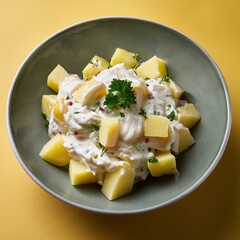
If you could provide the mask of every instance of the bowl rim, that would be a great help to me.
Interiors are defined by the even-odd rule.
[[[143,18],[127,16],[109,16],[103,17],[93,18],[75,23],[76,24],[69,25],[54,33],[39,43],[26,57],[18,69],[14,77],[10,87],[7,99],[6,112],[6,119],[8,136],[10,141],[11,146],[18,161],[22,167],[31,178],[43,189],[58,199],[62,200],[64,202],[81,209],[90,211],[98,213],[109,214],[131,214],[142,213],[158,209],[173,203],[187,196],[202,184],[213,171],[221,159],[227,145],[230,135],[231,128],[232,124],[232,114],[231,101],[229,91],[224,77],[219,68],[215,62],[209,54],[196,42],[186,35],[179,31],[173,28],[159,22]],[[116,210],[102,209],[94,207],[89,207],[75,202],[65,198],[59,194],[55,192],[49,188],[35,176],[33,172],[28,168],[21,156],[15,144],[15,142],[11,128],[11,110],[12,95],[19,76],[23,68],[28,61],[35,52],[43,46],[49,41],[62,34],[67,31],[79,26],[89,23],[104,21],[110,21],[112,20],[136,21],[156,25],[165,28],[179,35],[194,44],[206,57],[214,68],[222,85],[224,91],[227,111],[227,119],[226,128],[223,139],[218,152],[213,160],[211,164],[201,177],[191,186],[176,196],[161,203],[153,206],[141,209],[131,210]]]

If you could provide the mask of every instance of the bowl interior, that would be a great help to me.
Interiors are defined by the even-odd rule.
[[[217,163],[223,151],[227,141],[230,125],[230,103],[224,79],[214,63],[202,49],[185,36],[169,28],[156,23],[138,19],[122,18],[108,18],[89,21],[75,25],[56,34],[37,47],[28,57],[18,72],[10,92],[8,106],[8,125],[11,141],[19,161],[30,176],[42,187],[55,196],[69,203],[82,208],[108,213],[120,213],[139,212],[160,207],[177,199],[189,193],[205,179]],[[175,177],[149,178],[144,182],[137,183],[132,193],[120,199],[110,202],[102,194],[99,185],[91,185],[76,187],[71,186],[66,169],[52,166],[41,159],[38,155],[42,147],[49,139],[44,126],[44,121],[41,115],[41,98],[43,94],[52,94],[51,90],[46,85],[47,76],[57,64],[61,64],[68,72],[78,74],[82,77],[81,71],[94,55],[99,55],[109,60],[116,47],[120,47],[130,51],[140,53],[141,59],[146,60],[154,55],[161,57],[167,61],[167,66],[170,77],[175,81],[186,91],[185,98],[195,104],[200,112],[202,118],[200,122],[192,131],[196,144],[177,158],[177,164],[180,175],[177,180]]]

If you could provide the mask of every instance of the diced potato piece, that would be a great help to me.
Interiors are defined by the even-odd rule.
[[[84,106],[89,106],[93,105],[101,98],[105,95],[106,95],[107,91],[105,85],[102,83],[95,80],[90,80],[82,83],[78,89],[72,94],[73,98],[79,103],[80,103]]]
[[[194,126],[200,119],[200,115],[196,108],[195,108],[194,104],[188,103],[184,104],[186,105],[177,108],[178,116],[178,121],[188,128],[190,128]]]
[[[42,113],[45,114],[47,120],[49,121],[51,113],[53,106],[55,103],[57,99],[57,96],[55,95],[43,95],[42,98]]]
[[[69,165],[69,173],[71,184],[75,186],[76,185],[83,184],[96,183],[97,181],[97,177],[90,171],[87,168],[84,164],[79,162],[80,161],[76,161],[72,159],[71,158]]]
[[[142,103],[146,100],[149,95],[149,91],[147,87],[143,84],[135,86],[134,85],[133,90],[134,91],[136,98],[136,102],[137,106],[142,106]]]
[[[145,100],[148,96],[149,95],[149,91],[147,87],[145,85],[141,84],[142,85],[138,85],[133,87],[133,92],[134,90],[135,95],[140,95],[142,98],[143,99]]]
[[[139,66],[136,70],[137,75],[142,78],[157,78],[165,76],[167,73],[165,61],[155,56],[154,56]]]
[[[170,80],[167,84],[171,90],[174,98],[177,99],[179,99],[182,95],[184,91],[182,91],[184,90],[180,88],[174,81]]]
[[[145,120],[144,129],[144,135],[147,137],[168,137],[169,120],[165,117],[156,115],[147,115],[147,119]]]
[[[125,162],[123,167],[121,167],[115,172],[108,172],[105,174],[105,178],[103,183],[102,190],[103,194],[110,200],[113,200],[123,196],[132,191],[133,186],[135,177],[135,171],[128,162]]]
[[[112,66],[114,66],[121,63],[124,63],[125,67],[128,68],[133,68],[137,66],[138,62],[134,57],[137,54],[132,53],[120,48],[117,48],[114,53],[111,59],[110,64]]]
[[[53,112],[54,116],[60,120],[60,121],[64,122],[64,117],[62,107],[63,109],[63,102],[64,100],[62,99],[60,100],[59,100],[54,104],[53,108]]]
[[[94,56],[91,60],[83,70],[83,74],[88,80],[91,79],[92,79],[92,77],[96,75],[100,72],[109,67],[109,62],[103,58],[102,58],[98,56]]]
[[[148,168],[150,172],[153,177],[158,177],[164,175],[170,174],[174,174],[177,172],[176,165],[176,160],[174,155],[173,155],[169,152],[164,152],[166,153],[162,153],[156,156],[154,160],[151,161],[150,159],[148,162]],[[153,161],[156,159],[158,161]]]
[[[59,88],[59,84],[65,80],[65,76],[66,78],[68,75],[67,71],[60,65],[58,64],[50,74],[48,75],[47,86],[57,93],[58,93]]]
[[[177,136],[172,146],[172,150],[177,154],[182,152],[186,150],[195,143],[194,139],[191,134],[188,128],[184,127],[177,129],[176,135],[177,133]]]
[[[53,138],[48,141],[43,147],[39,155],[40,155],[41,158],[46,161],[57,166],[65,166],[69,164],[70,158],[68,152],[64,146],[64,142],[61,135],[60,134],[56,134]]]
[[[99,142],[105,147],[114,147],[116,144],[118,140],[119,136],[119,130],[120,128],[118,119],[114,118],[103,118],[101,121],[99,132]]]

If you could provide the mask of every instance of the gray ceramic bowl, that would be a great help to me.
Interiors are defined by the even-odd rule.
[[[214,62],[202,48],[186,36],[170,28],[154,22],[139,19],[115,17],[117,18],[108,18],[96,19],[80,23],[67,28],[55,34],[46,40],[31,52],[18,71],[12,85],[9,95],[7,110],[8,131],[13,149],[21,165],[34,181],[51,194],[68,203],[84,209],[105,213],[137,213],[162,207],[179,199],[189,194],[204,181],[213,170],[221,158],[227,143],[231,126],[231,109],[229,95],[223,76]],[[44,126],[44,121],[41,115],[41,95],[51,93],[46,84],[47,76],[57,64],[61,64],[68,72],[80,74],[83,68],[95,53],[109,60],[116,47],[120,47],[130,51],[139,53],[144,61],[154,55],[156,55],[166,60],[169,74],[186,92],[185,97],[196,105],[202,116],[200,123],[193,129],[192,133],[196,141],[194,146],[178,157],[177,163],[180,176],[178,180],[173,177],[149,178],[144,182],[137,183],[132,193],[112,202],[106,199],[101,192],[100,187],[96,185],[90,185],[78,187],[71,187],[66,169],[55,167],[40,159],[38,154],[42,147],[49,139]]]

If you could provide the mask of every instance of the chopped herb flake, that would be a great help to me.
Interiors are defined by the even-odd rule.
[[[99,141],[99,146],[102,150],[100,155],[101,157],[106,153],[107,149],[108,148],[105,148]]]
[[[146,120],[147,118],[146,114],[147,114],[145,109],[141,108],[139,112],[139,115],[143,116]]]
[[[94,124],[90,124],[92,125],[90,126],[93,132],[94,131],[99,131],[100,127],[101,126],[95,123],[92,123]]]
[[[88,62],[94,66],[92,67],[98,67],[99,65],[99,61],[97,60],[93,61],[95,62],[92,61]]]
[[[125,114],[122,112],[120,112],[120,116],[123,117],[125,117]]]
[[[95,112],[99,107],[100,110],[100,102],[97,102],[95,106],[93,107],[95,108],[90,109]]]
[[[171,121],[173,121],[175,117],[175,111],[174,110],[166,117]]]
[[[158,160],[154,155],[152,158],[151,156],[148,160],[149,163],[157,163],[158,161]]]
[[[150,78],[149,77],[145,77],[144,80],[150,80]]]
[[[139,54],[135,53],[133,56],[133,58],[137,60],[137,62],[140,62],[141,59]]]
[[[170,79],[167,73],[163,78],[162,76],[161,82],[166,82],[166,83],[170,82]]]
[[[46,120],[46,114],[42,112],[41,114],[44,119]]]

